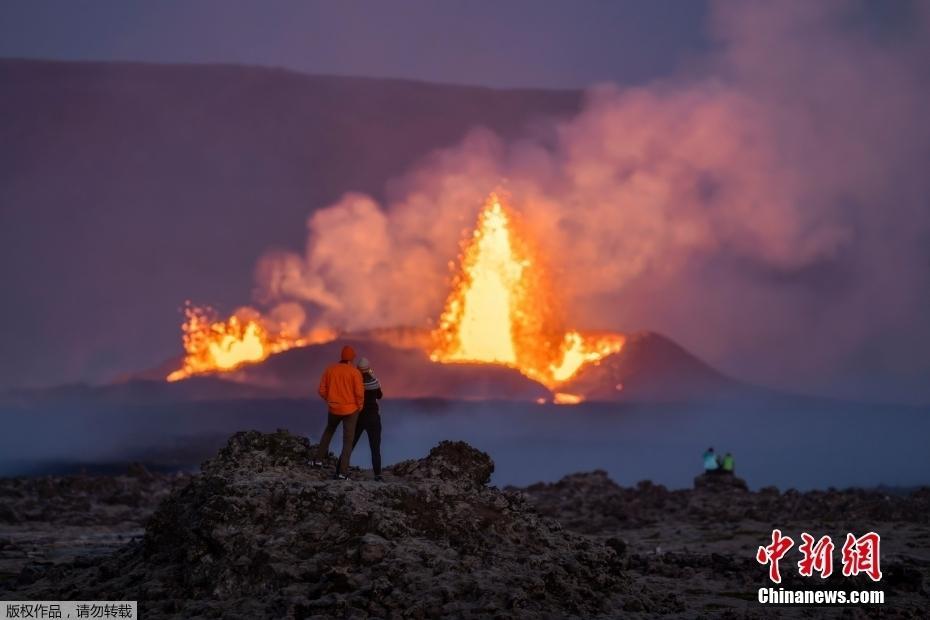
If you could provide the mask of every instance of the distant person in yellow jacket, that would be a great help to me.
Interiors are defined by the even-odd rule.
[[[723,471],[731,474],[735,473],[735,465],[734,458],[731,453],[727,452],[723,458],[722,465],[722,469]]]
[[[343,446],[335,476],[336,479],[344,480],[348,478],[348,471],[358,417],[364,403],[364,389],[361,372],[352,363],[355,357],[355,352],[351,346],[343,346],[339,363],[333,364],[326,369],[321,378],[318,392],[321,398],[326,401],[328,409],[327,422],[319,444],[316,460],[311,461],[311,465],[322,467],[329,450],[329,444],[339,424],[343,424]]]

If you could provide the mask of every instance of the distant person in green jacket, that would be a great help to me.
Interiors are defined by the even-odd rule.
[[[722,470],[727,473],[734,474],[734,458],[731,453],[727,452],[723,458],[722,465]]]

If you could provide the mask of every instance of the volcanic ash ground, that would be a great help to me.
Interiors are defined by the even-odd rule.
[[[307,465],[310,447],[306,439],[282,431],[272,434],[240,432],[186,486],[173,490],[154,513],[142,538],[100,559],[53,567],[3,597],[41,599],[139,599],[143,617],[431,617],[476,617],[502,614],[513,617],[590,617],[610,613],[639,596],[621,570],[622,558],[610,545],[562,529],[556,520],[537,516],[520,493],[509,493],[485,486],[494,468],[490,457],[462,443],[442,442],[421,460],[402,462],[387,470],[386,482],[329,480],[331,472],[312,469]]]
[[[632,488],[618,486],[602,471],[573,474],[555,483],[500,490],[486,485],[494,467],[490,457],[462,443],[442,442],[425,458],[388,467],[383,484],[371,480],[371,472],[354,469],[351,482],[330,480],[331,471],[307,467],[311,447],[305,439],[282,431],[237,433],[198,475],[151,473],[137,466],[124,475],[0,479],[0,599],[138,599],[144,618],[185,617],[263,618],[348,617],[407,618],[455,617],[598,618],[671,616],[681,618],[858,617],[925,618],[930,601],[930,489],[797,491],[768,488],[752,491],[736,476],[697,476],[694,489],[670,490],[645,480]],[[884,590],[887,603],[870,607],[764,607],[756,601],[757,589],[772,586],[755,557],[757,547],[767,542],[775,526],[797,539],[802,531],[839,540],[847,533],[873,529],[882,534],[881,583],[835,573],[825,580],[798,576],[795,556],[781,562],[785,589]]]

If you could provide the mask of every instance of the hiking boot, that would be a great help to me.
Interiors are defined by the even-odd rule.
[[[347,475],[345,474],[337,473],[334,478],[336,480],[347,480],[349,479]]]

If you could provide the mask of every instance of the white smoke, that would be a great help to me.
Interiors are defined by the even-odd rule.
[[[876,366],[882,374],[904,380],[922,367],[913,360],[930,342],[924,314],[929,306],[928,277],[930,124],[924,118],[929,107],[930,9],[914,4],[912,20],[883,37],[870,30],[865,5],[834,2],[812,3],[730,3],[715,5],[711,25],[721,49],[695,70],[635,89],[606,85],[591,90],[579,117],[553,127],[553,140],[506,144],[486,130],[476,129],[460,145],[435,154],[392,187],[398,198],[385,206],[354,192],[309,217],[306,254],[274,253],[263,258],[256,272],[260,297],[267,302],[298,301],[311,304],[320,323],[347,328],[427,324],[439,314],[448,289],[449,266],[487,193],[503,185],[548,259],[564,295],[567,316],[576,327],[663,330],[716,363],[754,381],[803,389],[829,389]]]

